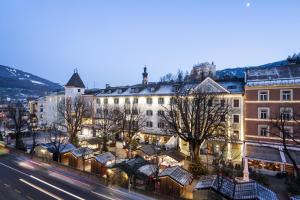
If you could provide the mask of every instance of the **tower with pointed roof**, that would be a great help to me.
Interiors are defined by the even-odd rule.
[[[85,86],[83,82],[78,73],[77,69],[75,69],[73,74],[65,86],[65,96],[68,97],[74,98],[75,97],[84,94],[85,88]]]
[[[142,83],[143,85],[147,85],[148,83],[148,77],[147,68],[145,65],[144,70],[144,72],[142,74],[143,78]]]

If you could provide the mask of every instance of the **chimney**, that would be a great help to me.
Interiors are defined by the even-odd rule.
[[[106,89],[110,87],[110,84],[107,84],[105,85]]]
[[[145,64],[144,71],[142,74],[143,78],[142,83],[143,85],[147,85],[148,83],[148,77],[147,68]]]

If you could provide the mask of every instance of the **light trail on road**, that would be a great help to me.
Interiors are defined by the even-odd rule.
[[[45,190],[29,182],[24,180],[25,179],[19,179],[20,181],[38,190],[41,192],[42,192],[53,198],[57,200],[63,200],[63,199]]]

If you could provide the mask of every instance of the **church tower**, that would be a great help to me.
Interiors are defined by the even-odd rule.
[[[65,96],[66,98],[71,97],[71,99],[73,99],[78,96],[84,94],[85,90],[85,86],[83,82],[78,73],[77,69],[75,69],[73,74],[68,82],[65,86]]]
[[[144,72],[142,74],[143,78],[142,83],[143,85],[147,85],[148,83],[148,77],[147,68],[145,65],[144,70]]]

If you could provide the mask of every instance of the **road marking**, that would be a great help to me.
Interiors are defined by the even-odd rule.
[[[10,187],[10,185],[5,183],[4,186],[6,187]]]
[[[51,184],[36,177],[32,175],[30,175],[30,177],[47,185],[58,190],[67,194],[80,200],[85,200],[85,199],[78,196],[62,189],[55,186]]]
[[[98,192],[91,191],[92,193],[105,198],[111,200],[116,200],[116,198],[112,198],[103,194],[97,193]]]
[[[1,162],[0,163],[0,164],[8,168],[20,173],[26,176],[29,176],[29,174],[27,174],[21,171],[7,165]]]
[[[80,200],[85,200],[85,199],[78,196],[76,196],[76,195],[64,190],[53,185],[36,177],[32,175],[25,173],[19,170],[9,166],[1,162],[0,161],[0,165],[2,165],[10,169],[20,173],[26,176],[28,176],[32,178],[49,186],[56,189],[69,195]]]
[[[63,200],[63,199],[45,190],[37,186],[22,179],[19,179],[20,181],[38,190],[41,192],[42,192],[48,195],[49,196],[50,196],[58,200]]]
[[[34,200],[34,198],[32,198],[32,197],[27,195],[26,198],[30,200]]]
[[[18,189],[14,189],[14,191],[20,194],[21,193]]]

